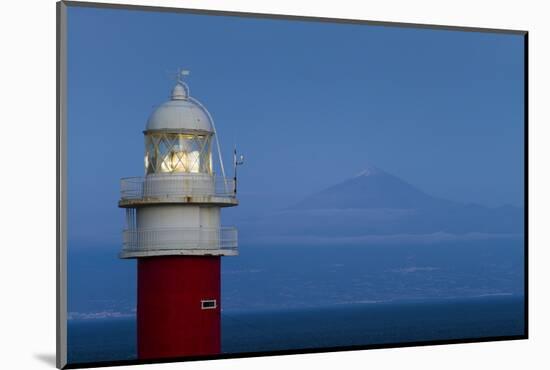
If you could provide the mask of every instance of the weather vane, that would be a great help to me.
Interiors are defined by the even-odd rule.
[[[187,70],[181,68],[178,68],[178,74],[177,79],[178,77],[178,82],[183,82],[183,76],[187,76],[191,73],[189,72],[191,71]]]
[[[184,76],[188,76],[190,73],[190,71],[182,68],[178,68],[176,72],[168,72],[172,79],[173,79],[177,82],[175,83],[184,83],[183,78]]]

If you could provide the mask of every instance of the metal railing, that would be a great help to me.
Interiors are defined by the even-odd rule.
[[[183,173],[171,174],[156,174],[143,177],[133,177],[121,179],[121,198],[124,200],[131,200],[147,198],[163,198],[193,196],[204,196],[235,197],[235,183],[233,179],[218,177],[206,174],[199,174]]]
[[[236,228],[232,227],[223,227],[221,228],[169,228],[147,229],[142,230],[138,229],[128,229],[123,231],[123,250],[128,251],[153,251],[162,250],[193,249],[236,250],[238,245],[238,233]]]

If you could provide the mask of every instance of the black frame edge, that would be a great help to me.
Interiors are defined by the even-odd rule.
[[[524,315],[525,335],[525,339],[529,338],[529,34],[527,31],[523,37],[524,46],[523,53],[523,87],[524,97],[523,108],[524,120],[523,124],[524,130],[523,138],[524,142],[523,146],[524,154],[524,167],[523,171],[524,187],[523,191],[524,197],[523,206],[524,218],[524,231],[523,263],[524,283],[523,292],[525,299]]]

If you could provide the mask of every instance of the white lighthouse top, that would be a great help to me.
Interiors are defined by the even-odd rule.
[[[204,131],[213,133],[214,131],[210,116],[206,109],[195,99],[190,96],[188,86],[182,81],[179,75],[178,80],[172,90],[171,99],[161,105],[153,111],[149,118],[146,126],[146,130],[183,130]]]

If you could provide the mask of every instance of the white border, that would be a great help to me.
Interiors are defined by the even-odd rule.
[[[2,47],[1,89],[2,93],[2,195],[2,264],[0,271],[2,302],[1,309],[2,368],[19,369],[53,368],[53,356],[55,352],[55,62],[55,2],[51,0],[11,1],[3,3],[1,27]],[[185,369],[232,369],[236,366],[243,369],[320,368],[339,368],[358,369],[371,368],[440,369],[501,369],[544,368],[548,363],[550,301],[546,287],[550,277],[548,268],[550,241],[545,230],[548,223],[544,216],[550,206],[547,191],[550,187],[547,142],[550,124],[548,95],[550,59],[550,38],[548,12],[543,1],[470,1],[387,0],[370,3],[362,1],[343,0],[328,2],[292,0],[175,1],[128,1],[132,4],[330,17],[525,30],[530,32],[530,188],[530,299],[530,341],[519,341],[330,353],[141,366],[141,368]],[[39,152],[41,163],[28,167],[21,163],[34,163]]]

